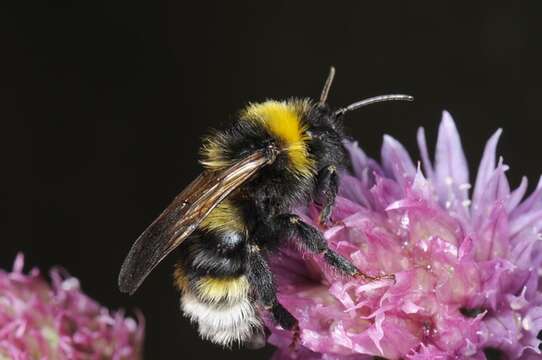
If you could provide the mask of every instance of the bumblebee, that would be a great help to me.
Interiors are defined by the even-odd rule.
[[[391,100],[414,100],[409,95],[384,95],[363,100],[334,111],[325,103],[336,71],[331,68],[318,102],[307,99],[293,99],[249,104],[229,129],[213,132],[204,139],[201,149],[201,162],[205,170],[186,187],[134,243],[122,265],[119,277],[119,289],[132,295],[155,266],[174,249],[179,248],[174,274],[174,284],[181,292],[181,311],[197,325],[201,337],[224,346],[239,343],[256,345],[263,342],[263,325],[258,313],[265,308],[281,327],[293,332],[293,344],[300,338],[297,320],[278,302],[272,273],[265,258],[287,240],[294,241],[305,251],[322,256],[328,264],[347,276],[358,277],[367,281],[377,279],[360,271],[345,258],[330,249],[320,231],[291,212],[295,206],[313,201],[321,208],[320,222],[325,225],[330,219],[339,184],[338,170],[347,163],[342,141],[345,137],[341,120],[346,113],[372,103]]]

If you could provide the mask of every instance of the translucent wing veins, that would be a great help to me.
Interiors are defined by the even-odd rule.
[[[206,171],[201,174],[181,192],[153,223],[146,229],[134,243],[122,265],[119,277],[119,287],[121,291],[132,294],[140,285],[147,276],[166,256],[183,242],[188,236],[194,232],[209,213],[226,197],[233,191],[250,179],[257,171],[275,160],[277,152],[274,146],[255,152],[221,171]]]

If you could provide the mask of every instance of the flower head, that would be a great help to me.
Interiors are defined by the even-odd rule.
[[[40,276],[38,269],[32,269],[28,275],[23,273],[23,257],[20,253],[16,259],[11,273],[0,270],[0,359],[28,360],[33,359],[140,359],[144,332],[143,317],[139,316],[139,324],[131,318],[126,317],[120,312],[112,313],[81,292],[78,279],[65,274],[61,269],[54,269],[49,273],[52,280],[51,286]]]
[[[538,333],[542,328],[542,294],[539,290],[539,276],[542,254],[542,181],[533,194],[524,199],[528,182],[524,178],[518,188],[512,191],[505,175],[508,168],[496,155],[496,147],[501,131],[497,131],[488,141],[472,189],[467,164],[456,127],[450,115],[444,112],[438,135],[434,162],[430,162],[423,128],[417,133],[422,162],[417,166],[399,142],[388,136],[384,137],[381,164],[367,157],[356,143],[344,143],[351,157],[352,171],[341,174],[341,186],[332,218],[333,225],[323,230],[330,247],[348,258],[362,271],[372,275],[395,273],[396,281],[382,280],[368,283],[342,276],[323,262],[320,257],[285,248],[271,260],[279,291],[279,301],[300,320],[301,340],[296,356],[303,359],[335,359],[383,357],[390,359],[437,359],[460,358],[485,359],[488,352],[497,350],[511,359],[540,354]],[[288,358],[293,355],[288,349],[292,335],[271,324],[272,335],[269,341],[278,347],[275,358]],[[306,221],[317,224],[318,210],[313,205],[301,210]]]

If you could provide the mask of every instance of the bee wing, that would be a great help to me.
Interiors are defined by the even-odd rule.
[[[140,235],[131,248],[121,268],[118,281],[119,287],[122,292],[133,294],[151,271],[172,251],[197,229],[199,225],[218,204],[234,190],[251,178],[258,170],[274,161],[276,154],[265,150],[259,150],[221,171],[206,171],[201,174],[181,192],[153,223]]]

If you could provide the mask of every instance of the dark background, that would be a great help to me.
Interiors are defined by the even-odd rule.
[[[338,73],[329,102],[338,107],[368,96],[403,91],[416,96],[415,104],[391,103],[365,108],[348,117],[349,131],[373,157],[377,157],[383,133],[393,134],[418,156],[415,147],[415,128],[424,125],[433,146],[442,109],[448,109],[457,120],[469,160],[474,164],[479,160],[485,139],[499,126],[505,129],[500,149],[509,165],[512,184],[517,185],[522,174],[530,176],[532,188],[542,170],[540,159],[541,34],[538,23],[542,20],[540,2],[464,2],[465,6],[433,1],[288,2],[225,1],[214,4],[204,1],[56,1],[42,1],[19,11],[0,11],[2,32],[0,60],[0,147],[2,171],[0,175],[2,232],[0,266],[10,267],[17,250],[26,253],[27,263],[46,269],[60,263],[81,280],[86,293],[113,308],[141,308],[147,319],[146,355],[148,359],[190,359],[205,356],[245,359],[269,357],[270,348],[255,353],[247,350],[226,351],[200,340],[195,329],[179,315],[177,293],[171,288],[171,258],[157,268],[133,298],[118,293],[116,282],[119,267],[132,242],[177,193],[198,173],[197,151],[201,136],[211,127],[219,127],[232,119],[238,109],[249,101],[296,96],[318,96],[329,65],[336,65]]]

